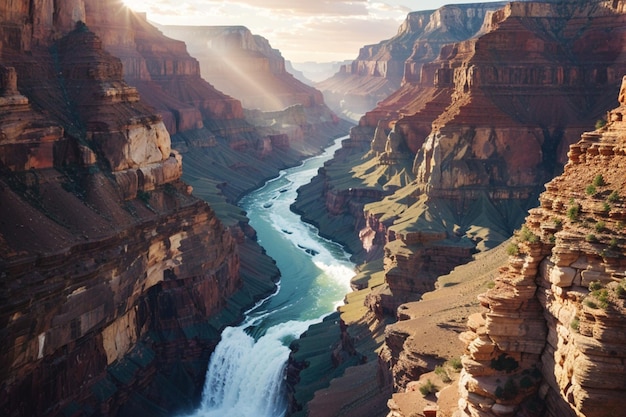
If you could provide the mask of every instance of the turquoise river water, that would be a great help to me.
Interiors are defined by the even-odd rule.
[[[201,406],[192,416],[199,417],[283,417],[287,407],[284,384],[284,373],[289,353],[288,345],[311,325],[336,309],[350,289],[349,282],[354,273],[354,265],[340,246],[319,236],[316,228],[301,221],[299,216],[290,211],[289,206],[295,201],[297,188],[309,182],[326,160],[330,159],[344,138],[339,138],[320,155],[306,160],[302,165],[282,171],[279,176],[242,199],[240,206],[247,211],[252,226],[257,230],[259,242],[276,261],[281,273],[279,288],[275,294],[247,312],[244,322],[239,326],[226,328],[209,364]]]

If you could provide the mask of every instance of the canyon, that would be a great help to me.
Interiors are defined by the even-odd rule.
[[[421,326],[430,319],[419,316],[421,299],[435,288],[437,278],[507,240],[523,223],[546,184],[568,164],[570,147],[601,120],[616,106],[615,97],[626,70],[624,58],[624,2],[515,2],[488,13],[477,37],[443,46],[437,58],[422,65],[419,79],[406,78],[402,86],[361,118],[343,147],[302,192],[294,208],[326,235],[334,237],[351,248],[357,259],[368,261],[353,281],[354,294],[346,296],[347,305],[340,308],[344,349],[367,358],[366,363],[351,369],[311,397],[305,407],[319,415],[376,415],[382,400],[378,395],[366,400],[362,392],[394,391],[389,416],[406,416],[416,412],[400,394],[415,395],[418,377],[453,359],[451,352],[432,347],[425,339],[440,333],[425,333]],[[536,338],[556,349],[570,342],[570,338],[554,340],[555,333],[542,333],[538,308],[520,313],[520,305],[546,306],[546,299],[534,297],[533,291],[517,287],[506,292],[512,304],[503,305],[499,295],[479,297],[481,303],[494,311],[483,315],[482,323],[472,314],[469,325],[478,335],[474,342],[464,334],[470,354],[479,349],[476,361],[465,360],[461,392],[466,394],[464,415],[522,415],[522,409],[512,398],[521,393],[521,378],[527,394],[542,380],[541,399],[549,402],[544,415],[593,415],[593,408],[581,411],[587,397],[596,393],[595,387],[578,385],[578,378],[558,374],[567,353],[558,353],[557,366],[551,366],[549,348],[541,357]],[[503,323],[488,343],[489,325],[502,317],[521,324],[513,328]],[[338,402],[361,410],[321,413],[324,404]],[[456,334],[461,333],[460,316],[453,323],[439,322]],[[507,366],[514,360],[520,363],[515,376]],[[533,223],[535,229],[548,227],[545,220]],[[512,386],[518,387],[515,395],[501,393]],[[529,280],[536,264],[527,262]],[[369,387],[364,381],[377,380],[377,386]],[[342,391],[338,386],[351,386],[353,391]],[[451,415],[455,410],[441,410],[441,415]],[[506,332],[506,342],[495,334]],[[458,357],[464,349],[456,343]],[[578,269],[586,269],[581,257]],[[442,302],[442,310],[454,304]],[[619,242],[619,229],[612,230]],[[376,348],[377,358],[368,353]],[[523,409],[532,415],[532,406]],[[306,336],[298,344],[306,346]],[[504,385],[510,375],[512,383]]]
[[[298,103],[295,98],[288,109],[268,113],[254,111],[247,115],[240,101],[217,90],[200,76],[199,62],[188,54],[185,43],[167,38],[141,15],[130,11],[121,1],[11,1],[0,5],[0,208],[0,288],[2,328],[0,410],[6,416],[107,415],[169,415],[194,408],[199,400],[209,357],[226,325],[237,323],[245,309],[275,291],[280,272],[256,241],[255,233],[242,210],[232,204],[243,194],[304,157],[318,152],[331,138],[346,133],[349,124],[336,118],[322,103]],[[193,164],[182,166],[185,158],[221,172],[211,180],[194,177]],[[281,120],[280,126],[271,126],[270,120]],[[286,76],[285,84],[296,84]]]
[[[517,2],[448,6],[432,11],[410,13],[395,38],[362,48],[356,61],[319,86],[326,96],[289,75],[279,51],[244,27],[157,27],[116,0],[16,0],[0,5],[0,329],[0,411],[6,416],[165,415],[192,410],[198,403],[209,358],[225,326],[238,322],[244,310],[274,291],[281,273],[259,245],[245,213],[234,204],[248,191],[320,149],[353,125],[335,114],[359,119],[339,151],[300,192],[292,209],[350,250],[359,265],[344,306],[295,341],[287,373],[291,416],[566,416],[618,415],[623,407],[624,221],[624,148],[626,3],[622,1]],[[428,377],[448,386],[436,397],[418,393]],[[454,380],[446,383],[435,368],[444,367]]]

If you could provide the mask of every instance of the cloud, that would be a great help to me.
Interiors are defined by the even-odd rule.
[[[137,2],[142,10],[148,12],[148,18],[161,24],[188,25],[242,25],[248,27],[252,33],[266,37],[274,48],[280,49],[285,58],[297,62],[308,60],[342,60],[356,57],[361,47],[367,44],[376,43],[395,35],[399,26],[410,10],[401,4],[406,0],[231,0],[227,1],[211,0],[124,0]]]
[[[316,15],[320,16],[329,15],[356,16],[354,15],[367,15],[367,8],[368,0],[232,0],[228,3],[234,4],[235,3],[243,4],[261,9],[267,9],[279,13],[284,13],[290,15],[299,15],[303,16],[310,15]]]

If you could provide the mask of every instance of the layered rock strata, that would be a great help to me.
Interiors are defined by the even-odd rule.
[[[325,232],[344,229],[337,227],[336,219],[340,219],[345,229],[353,229],[366,222],[360,234],[370,254],[384,254],[384,284],[371,289],[365,302],[377,313],[394,313],[399,303],[418,298],[432,287],[436,276],[469,259],[474,251],[489,249],[507,239],[522,222],[528,208],[535,204],[540,189],[567,161],[567,147],[615,105],[612,93],[626,71],[624,57],[624,2],[589,2],[546,3],[536,2],[512,3],[495,12],[487,14],[481,36],[444,47],[438,60],[423,66],[419,83],[407,83],[394,95],[363,117],[335,159],[327,164],[310,186],[300,193],[311,199],[308,191],[319,192],[328,201],[334,201],[337,195],[361,195],[378,193],[386,198],[364,205],[364,218],[350,216],[363,201],[348,199],[330,207],[340,208],[338,214],[314,213],[302,205],[300,209]],[[355,288],[364,288],[363,283],[354,281]]]
[[[182,172],[181,157],[171,147],[170,136],[161,117],[141,101],[138,91],[123,80],[123,63],[105,51],[101,40],[85,26],[85,3],[68,1],[30,5],[17,2],[2,5],[0,85],[0,218],[0,320],[3,340],[0,356],[0,414],[10,416],[106,415],[169,415],[176,410],[191,408],[200,395],[209,354],[218,340],[221,328],[238,320],[243,310],[275,289],[276,267],[253,245],[244,243],[241,229],[234,237],[207,204],[190,194],[191,188],[180,180]],[[255,257],[259,261],[253,268],[248,260]]]
[[[318,106],[324,103],[321,92],[301,82],[286,71],[284,59],[279,51],[271,47],[267,39],[251,33],[246,27],[238,26],[160,26],[161,30],[167,35],[185,42],[189,50],[199,61],[203,76],[219,89],[240,100],[245,108],[267,111],[276,111],[298,104],[308,107]]]
[[[540,208],[532,209],[518,237],[508,264],[495,280],[495,287],[479,298],[485,309],[468,320],[469,331],[463,334],[467,349],[463,359],[464,373],[459,385],[462,393],[461,415],[519,415],[523,412],[538,416],[544,406],[548,416],[593,416],[620,415],[626,403],[623,397],[624,388],[623,343],[625,305],[624,299],[626,256],[622,234],[626,213],[623,200],[626,190],[623,165],[626,158],[626,77],[619,95],[620,107],[608,113],[609,123],[596,131],[583,134],[581,140],[570,147],[564,173],[546,185],[546,191],[540,196]]]
[[[347,117],[357,120],[365,113],[376,107],[378,103],[392,94],[404,83],[415,83],[420,81],[422,66],[438,57],[441,47],[446,44],[471,38],[480,32],[486,12],[502,7],[504,3],[473,4],[444,6],[436,10],[410,12],[394,37],[374,45],[367,45],[360,50],[357,58],[349,65],[343,65],[338,73],[316,85],[323,93],[326,101],[333,110]]]

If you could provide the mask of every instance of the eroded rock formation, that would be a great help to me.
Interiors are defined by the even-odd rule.
[[[321,92],[302,83],[286,71],[284,59],[279,51],[273,48],[266,39],[258,35],[253,35],[247,28],[240,26],[159,26],[167,35],[185,42],[189,50],[199,61],[203,76],[222,91],[240,100],[245,108],[267,111],[277,111],[298,104],[308,107],[318,106],[324,103]]]
[[[625,389],[623,344],[625,304],[624,299],[626,257],[622,230],[626,216],[624,201],[626,182],[623,165],[626,157],[626,77],[619,95],[620,107],[610,112],[608,124],[596,131],[583,134],[581,140],[570,147],[564,173],[547,184],[540,198],[540,207],[531,211],[511,250],[510,260],[495,281],[495,287],[479,298],[485,310],[472,316],[468,321],[469,331],[462,335],[468,350],[463,358],[464,372],[460,384],[462,394],[461,415],[521,415],[539,415],[544,405],[548,416],[596,416],[621,415],[626,404],[623,394]]]
[[[392,94],[405,82],[414,83],[420,81],[422,65],[438,58],[442,45],[467,39],[477,34],[481,28],[486,13],[504,5],[504,3],[477,3],[473,4],[444,6],[436,10],[410,12],[394,37],[374,45],[367,45],[361,49],[357,58],[349,65],[342,66],[339,72],[327,80],[320,82],[317,86],[324,94],[327,103],[335,111],[357,121],[360,116],[376,107],[378,103]]]
[[[437,276],[470,259],[474,251],[489,249],[506,240],[523,221],[529,207],[534,205],[544,183],[560,172],[567,159],[568,147],[615,106],[614,93],[626,72],[624,19],[626,10],[623,2],[573,2],[535,2],[512,3],[487,15],[480,36],[444,47],[437,60],[423,65],[419,82],[407,82],[395,93],[363,117],[333,161],[327,163],[310,185],[302,189],[302,203],[297,203],[299,209],[325,233],[343,236],[359,231],[367,256],[383,255],[384,282],[376,285],[367,280],[354,281],[355,288],[370,291],[364,302],[379,315],[394,314],[399,304],[419,297],[431,288]],[[306,210],[313,193],[320,193],[326,200],[323,215]],[[528,319],[529,332],[537,329],[531,325],[542,311],[536,310]],[[385,368],[396,368],[398,358],[392,357]],[[523,360],[536,361],[539,353],[535,352]],[[352,215],[363,207],[364,216]],[[403,352],[402,356],[411,358],[412,352]],[[505,367],[509,362],[509,357],[502,357]],[[360,243],[347,239],[355,248]],[[320,204],[311,206],[320,211]]]
[[[3,341],[0,348],[0,414],[10,416],[102,415],[164,415],[193,406],[201,392],[208,357],[219,338],[221,327],[236,321],[243,310],[261,296],[273,292],[278,274],[274,265],[252,245],[245,242],[243,230],[233,227],[229,230],[207,204],[191,194],[191,188],[181,181],[181,157],[171,148],[171,138],[160,115],[142,101],[137,89],[124,81],[122,61],[108,53],[101,39],[85,25],[94,7],[117,6],[114,10],[129,13],[119,2],[86,2],[69,0],[56,2],[11,2],[0,5],[0,247],[0,324]],[[258,254],[255,268],[240,257],[240,251]],[[247,279],[255,280],[254,290],[243,286]]]

